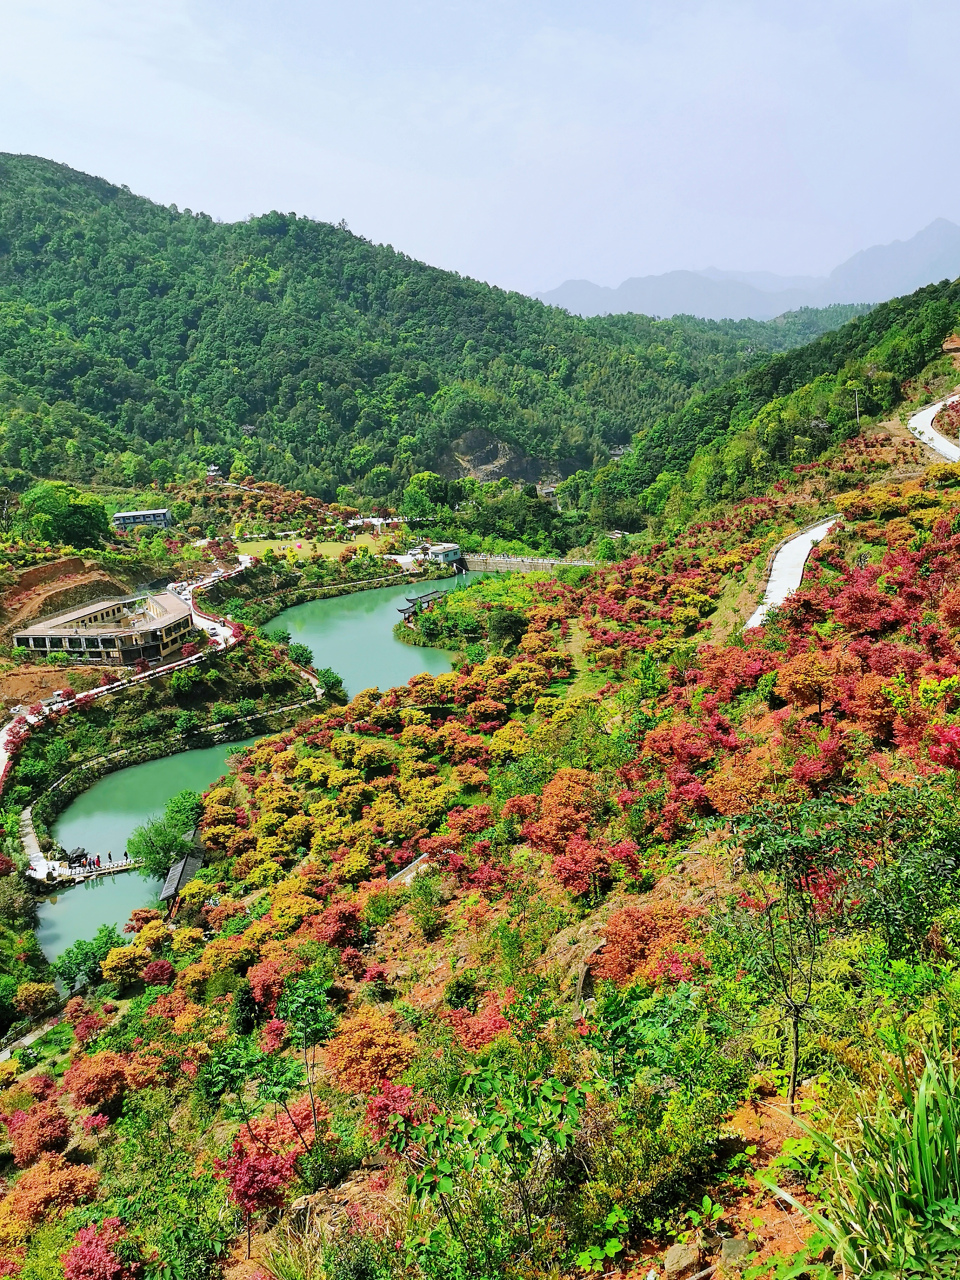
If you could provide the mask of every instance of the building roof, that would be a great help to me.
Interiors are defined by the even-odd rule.
[[[426,544],[428,555],[434,552],[440,552],[454,550],[459,551],[459,544],[451,542],[442,542],[440,543]]]
[[[115,513],[112,519],[129,518],[140,516],[170,515],[169,508],[159,508],[157,509],[148,509],[119,512]]]
[[[153,630],[190,615],[190,606],[171,591],[163,591],[155,594],[107,599],[88,604],[78,609],[58,614],[17,631],[17,635],[48,635],[59,632],[84,633],[102,632],[112,634],[134,630]],[[121,615],[96,623],[85,623],[84,619],[104,609],[121,606]],[[143,605],[148,598],[160,609],[159,615],[149,612]]]
[[[184,885],[194,878],[203,865],[203,858],[199,855],[187,855],[170,869],[159,896],[159,901],[168,901],[176,898]]]

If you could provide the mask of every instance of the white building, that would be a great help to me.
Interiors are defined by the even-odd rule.
[[[438,544],[426,544],[425,549],[426,558],[432,561],[444,564],[451,564],[461,559],[461,553],[459,545],[454,543],[440,543]]]

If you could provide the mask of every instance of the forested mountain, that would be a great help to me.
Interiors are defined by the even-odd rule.
[[[804,340],[850,314],[808,312],[770,324],[622,318],[622,322],[580,320],[527,298],[432,268],[335,226],[276,212],[238,224],[219,224],[206,215],[161,206],[100,180],[42,159],[3,155],[0,163],[0,462],[28,473],[81,480],[104,476],[142,483],[161,459],[181,470],[210,463],[260,475],[330,498],[345,483],[369,498],[396,494],[413,471],[442,466],[447,444],[478,428],[505,442],[539,474],[565,474],[607,461],[609,450],[667,419],[693,396],[757,367],[766,353]]]
[[[640,436],[626,456],[593,473],[579,473],[566,482],[567,505],[590,510],[596,523],[641,528],[649,513],[660,511],[675,486],[704,504],[765,491],[784,465],[808,462],[857,432],[857,415],[878,418],[890,412],[899,401],[903,382],[920,372],[939,352],[944,339],[960,323],[960,282],[943,282],[888,302],[797,349],[772,355],[767,361],[704,394],[697,394]],[[630,317],[609,317],[607,324]]]

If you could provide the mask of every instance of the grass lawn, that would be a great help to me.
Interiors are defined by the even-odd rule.
[[[279,556],[285,555],[288,549],[292,549],[300,560],[309,560],[316,554],[331,559],[336,559],[345,547],[365,545],[374,553],[382,543],[369,534],[361,534],[351,542],[342,542],[323,541],[314,543],[304,536],[292,539],[273,539],[269,538],[237,541],[237,545],[239,553],[262,557],[269,549]],[[316,552],[312,549],[316,545]]]

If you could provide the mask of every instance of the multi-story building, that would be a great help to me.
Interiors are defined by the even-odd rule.
[[[141,660],[154,661],[163,659],[182,643],[192,624],[190,606],[170,591],[145,594],[124,599],[102,601],[51,617],[15,633],[13,641],[15,647],[45,653],[66,653],[72,660],[114,665],[131,665]]]
[[[125,532],[138,527],[155,527],[166,528],[171,526],[173,522],[170,510],[166,508],[146,510],[118,512],[112,516],[112,524],[118,531]]]

